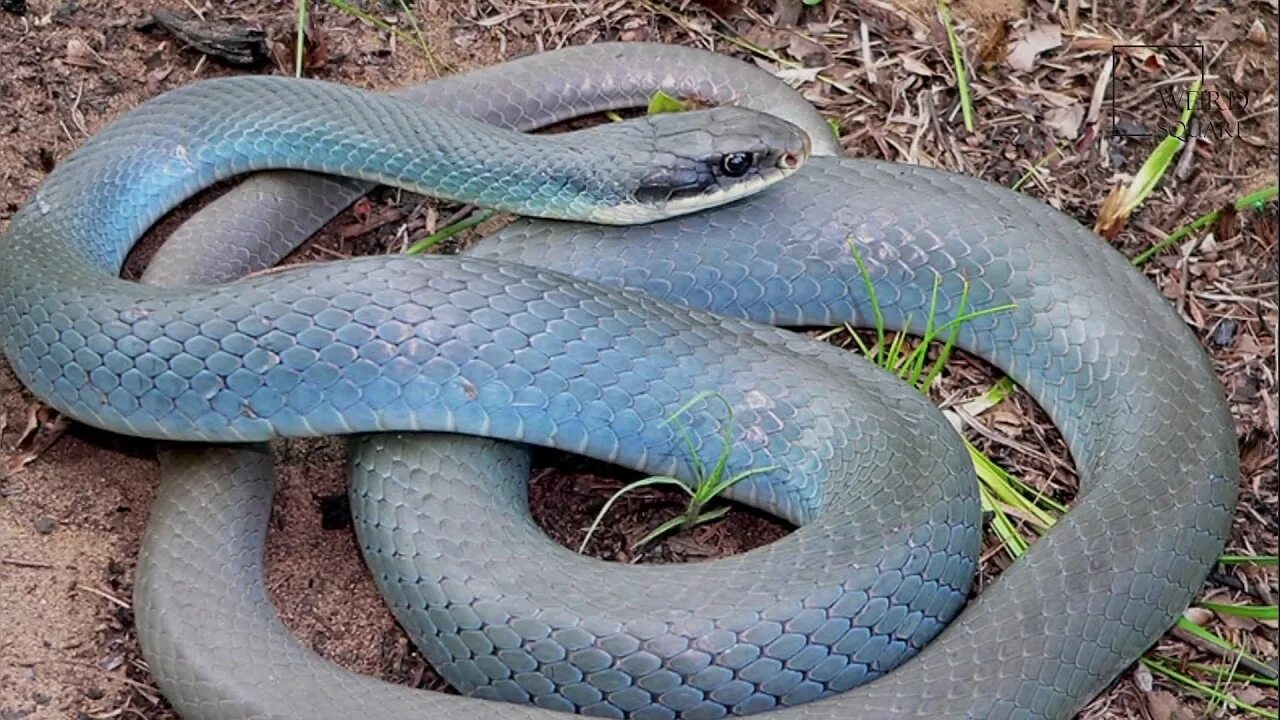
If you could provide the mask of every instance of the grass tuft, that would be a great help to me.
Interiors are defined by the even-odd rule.
[[[695,480],[693,487],[678,479],[667,476],[653,476],[632,482],[615,492],[601,509],[595,518],[578,549],[579,554],[584,551],[605,515],[622,496],[639,489],[660,485],[676,486],[688,495],[688,502],[684,511],[661,524],[632,545],[632,549],[641,547],[672,531],[688,529],[724,516],[731,507],[727,506],[704,512],[703,508],[722,493],[748,477],[775,470],[776,466],[751,469],[727,476],[727,464],[733,448],[733,408],[721,393],[701,392],[665,419],[662,426],[674,425],[681,434],[693,465]],[[728,414],[723,431],[721,452],[714,466],[708,469],[698,453],[692,435],[678,419],[694,405],[710,398],[718,399],[724,406]]]
[[[1107,238],[1114,238],[1127,222],[1132,213],[1151,194],[1186,143],[1186,132],[1182,137],[1172,132],[1159,143],[1128,185],[1115,187],[1102,202],[1094,228],[1095,232]],[[1192,115],[1201,95],[1201,83],[1198,78],[1192,84],[1188,94],[1189,100],[1181,115],[1179,127],[1189,129]]]

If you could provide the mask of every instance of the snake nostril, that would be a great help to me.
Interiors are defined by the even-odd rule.
[[[794,153],[787,152],[782,154],[779,159],[778,165],[781,169],[788,170],[796,169],[799,165],[799,157]]]

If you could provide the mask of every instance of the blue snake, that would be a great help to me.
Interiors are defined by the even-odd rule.
[[[165,693],[185,717],[463,716],[514,720],[566,709],[610,717],[706,719],[770,709],[777,718],[1069,717],[1145,650],[1185,609],[1227,538],[1239,474],[1232,422],[1211,366],[1196,339],[1149,284],[1103,241],[1043,204],[976,180],[920,167],[826,157],[833,150],[817,116],[779,98],[763,74],[733,61],[673,47],[603,45],[552,52],[388,98],[321,83],[269,78],[210,81],[154,99],[102,131],[56,169],[7,228],[0,251],[2,349],[25,385],[60,411],[107,430],[171,440],[233,443],[302,435],[383,433],[358,440],[353,453],[360,540],[394,611],[451,683],[491,703],[394,687],[334,669],[291,639],[267,603],[259,562],[270,498],[270,459],[263,450],[183,444],[163,450],[165,476],[140,564],[136,602],[144,648]],[[915,392],[849,354],[774,327],[867,322],[871,308],[849,243],[865,260],[888,327],[924,316],[937,275],[941,277],[940,323],[955,318],[966,279],[971,307],[1015,306],[964,325],[957,344],[991,362],[1029,391],[1058,425],[1080,471],[1081,496],[1055,528],[966,608],[978,548],[979,508],[968,458],[946,421]],[[731,431],[729,472],[769,468],[732,487],[729,497],[776,513],[800,526],[784,540],[736,557],[676,567],[618,569],[579,558],[543,538],[526,516],[527,451],[497,440],[556,447],[644,471],[696,480],[695,457],[715,457]],[[166,289],[114,280],[129,246],[166,210],[220,178],[264,168],[292,168],[385,183],[519,213],[585,222],[517,221],[461,257],[371,258],[301,268],[205,288],[274,259],[364,185],[319,177],[268,176],[204,215],[228,236],[250,239],[232,252],[192,230],[151,271]],[[546,137],[511,134],[575,114],[631,103],[656,87],[731,102],[759,102],[795,124],[725,108]],[[704,412],[691,419],[692,453],[664,419],[704,391],[725,396],[734,420]]]

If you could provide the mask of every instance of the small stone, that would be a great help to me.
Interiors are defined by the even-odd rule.
[[[1227,318],[1217,327],[1213,334],[1212,341],[1219,347],[1226,347],[1232,344],[1235,338],[1237,327],[1237,322],[1233,319]]]
[[[1267,42],[1267,31],[1265,26],[1261,19],[1255,19],[1251,25],[1247,35],[1247,39],[1254,44],[1260,46],[1265,46]]]
[[[46,516],[35,519],[34,525],[37,532],[43,535],[48,535],[52,533],[56,527],[56,523],[53,519]]]
[[[105,692],[100,688],[96,687],[86,688],[85,695],[89,700],[99,700],[105,697]]]

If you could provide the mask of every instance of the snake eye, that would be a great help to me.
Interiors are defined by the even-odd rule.
[[[721,170],[726,176],[735,178],[740,177],[746,174],[753,164],[753,158],[750,153],[742,152],[734,152],[722,156],[720,163]]]

